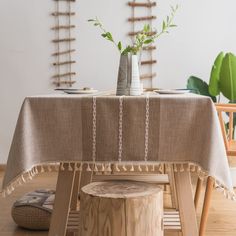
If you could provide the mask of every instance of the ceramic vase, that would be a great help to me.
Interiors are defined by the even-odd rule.
[[[130,73],[130,69],[129,56],[127,55],[121,55],[120,58],[120,60],[118,74],[117,84],[116,95],[129,95],[129,89]]]
[[[130,94],[132,96],[137,96],[141,95],[140,77],[139,70],[139,63],[137,55],[132,55],[131,58],[131,77]]]

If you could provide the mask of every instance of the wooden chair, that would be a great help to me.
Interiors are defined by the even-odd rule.
[[[235,156],[236,158],[236,140],[234,140],[234,126],[233,122],[234,118],[234,113],[236,113],[236,104],[216,104],[216,107],[220,123],[220,125],[224,141],[224,143],[226,151],[228,157],[231,156]],[[207,181],[205,194],[203,206],[201,219],[199,232],[199,236],[204,236],[204,235],[206,228],[209,211],[210,206],[210,202],[213,190],[214,182],[213,178],[209,177],[208,177]],[[198,179],[195,196],[194,203],[195,203],[195,207],[197,207],[203,182],[201,179]],[[223,118],[223,117],[223,113],[227,113],[229,117],[228,127],[226,131],[226,128],[225,122]]]

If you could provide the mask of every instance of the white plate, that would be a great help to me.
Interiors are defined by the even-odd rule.
[[[157,89],[159,90],[154,90],[154,92],[161,94],[181,94],[190,93],[190,90],[186,89]]]
[[[99,91],[97,90],[92,89],[88,90],[79,89],[77,90],[63,90],[65,93],[70,94],[93,94]]]

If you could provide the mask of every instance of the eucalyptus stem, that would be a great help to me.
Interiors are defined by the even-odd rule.
[[[143,47],[152,44],[158,38],[162,35],[168,32],[169,34],[168,29],[172,27],[176,27],[176,26],[173,22],[176,13],[178,9],[178,5],[174,6],[176,7],[171,6],[171,15],[166,17],[166,20],[163,20],[161,32],[153,35],[150,34],[153,32],[150,25],[149,24],[145,24],[142,29],[141,32],[136,35],[134,39],[134,43],[131,45],[126,46],[123,50],[121,40],[117,43],[113,38],[112,34],[103,27],[103,25],[98,18],[88,20],[89,22],[93,22],[94,26],[96,26],[100,28],[102,32],[101,36],[107,40],[112,42],[116,47],[119,51],[121,55],[126,55],[129,53],[136,55],[140,52],[141,55],[142,51]]]
[[[171,16],[172,17],[167,16],[166,21],[163,21],[162,25],[162,29],[160,33],[158,33],[155,35],[154,36],[155,39],[159,38],[162,34],[169,33],[167,30],[167,29],[172,27],[176,27],[178,25],[173,24],[173,21],[176,13],[179,7],[177,4],[175,7],[171,6],[171,11],[172,9]]]
[[[120,48],[121,42],[116,43],[113,38],[112,34],[106,30],[103,26],[103,25],[97,17],[94,19],[89,19],[88,22],[93,22],[94,24],[94,26],[98,26],[101,30],[103,33],[102,32],[101,36],[109,41],[110,41],[117,47],[121,54],[121,46]]]

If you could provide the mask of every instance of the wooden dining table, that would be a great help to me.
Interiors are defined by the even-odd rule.
[[[210,98],[193,94],[163,95],[148,92],[141,96],[116,96],[108,94],[103,94],[88,96],[58,94],[27,97],[23,102],[17,123],[8,159],[7,167],[3,183],[3,195],[10,194],[18,185],[31,179],[37,174],[54,169],[59,169],[54,207],[48,236],[62,236],[66,234],[66,229],[69,225],[69,217],[78,217],[77,204],[79,189],[90,182],[96,173],[131,172],[136,168],[138,173],[156,173],[155,169],[162,173],[167,170],[173,178],[172,183],[176,197],[181,223],[181,231],[184,236],[198,236],[198,230],[190,174],[192,172],[203,178],[210,176],[214,179],[216,187],[225,192],[228,197],[235,198],[234,194],[226,154],[215,107]]]

